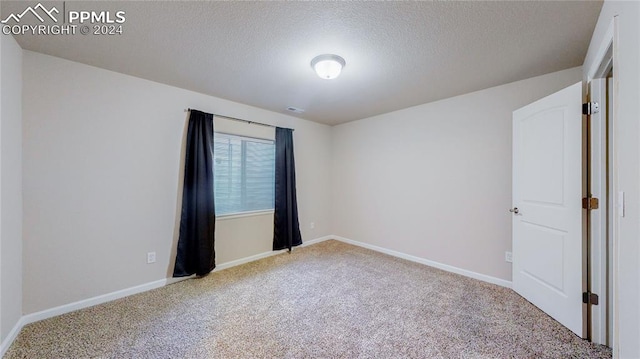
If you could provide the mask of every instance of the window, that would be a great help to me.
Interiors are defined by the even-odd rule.
[[[258,139],[221,133],[214,133],[214,187],[216,214],[220,215],[265,210],[270,210],[274,208],[275,154],[275,145],[274,141]]]

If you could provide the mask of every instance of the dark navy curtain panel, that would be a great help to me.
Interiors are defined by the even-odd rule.
[[[173,277],[182,277],[194,274],[201,276],[210,273],[215,267],[214,233],[215,229],[214,186],[213,158],[214,143],[213,115],[195,110],[190,110],[186,147],[184,181],[180,227],[176,260]]]
[[[273,250],[279,250],[288,248],[290,252],[292,247],[302,244],[302,240],[299,225],[297,206],[293,138],[293,130],[289,129],[276,127],[275,146],[276,153],[275,162],[275,195],[274,218],[274,229]]]

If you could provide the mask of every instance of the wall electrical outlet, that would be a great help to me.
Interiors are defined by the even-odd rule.
[[[512,252],[508,251],[506,251],[505,254],[505,261],[511,263],[512,263]]]
[[[155,263],[156,261],[156,252],[148,252],[147,255],[147,264]]]
[[[310,227],[309,225],[310,229],[314,229],[315,227],[315,222],[310,222]]]

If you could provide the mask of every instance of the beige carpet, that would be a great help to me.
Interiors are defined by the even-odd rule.
[[[191,280],[43,321],[25,327],[4,358],[19,358],[611,358],[611,350],[582,340],[520,297],[511,290],[334,241],[321,243],[215,273],[201,279]]]

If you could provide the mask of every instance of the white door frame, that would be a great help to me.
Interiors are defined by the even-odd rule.
[[[599,47],[594,65],[588,70],[586,78],[589,101],[600,103],[600,113],[590,117],[590,146],[591,186],[589,190],[593,196],[600,199],[599,210],[591,210],[589,223],[590,241],[590,270],[588,274],[590,283],[590,291],[599,295],[600,299],[599,305],[591,307],[591,340],[596,343],[612,346],[615,358],[618,334],[617,292],[618,278],[617,264],[617,222],[618,214],[613,200],[617,191],[616,184],[617,172],[614,129],[615,123],[611,117],[607,129],[607,108],[615,113],[615,103],[608,103],[606,87],[607,76],[612,67],[616,68],[617,51],[615,37],[617,33],[617,20],[614,16]],[[607,160],[609,164],[609,199],[607,195]],[[607,321],[612,319],[611,331],[607,334]],[[611,90],[615,99],[617,88],[615,83]],[[611,242],[609,252],[607,246],[607,234]],[[612,272],[607,272],[607,261]],[[607,314],[609,304],[613,310]],[[607,158],[607,146],[609,146],[609,158]],[[612,288],[607,288],[607,281]],[[607,219],[610,225],[607,230]]]
[[[588,275],[590,284],[589,290],[599,295],[599,304],[590,307],[591,328],[591,340],[598,344],[607,344],[607,307],[608,303],[607,288],[607,218],[608,212],[607,145],[607,109],[606,96],[607,92],[606,79],[592,79],[589,85],[589,101],[596,102],[600,105],[600,111],[589,118],[589,144],[590,155],[588,196],[599,198],[599,208],[588,211],[590,240],[589,245],[589,257],[590,262]]]

